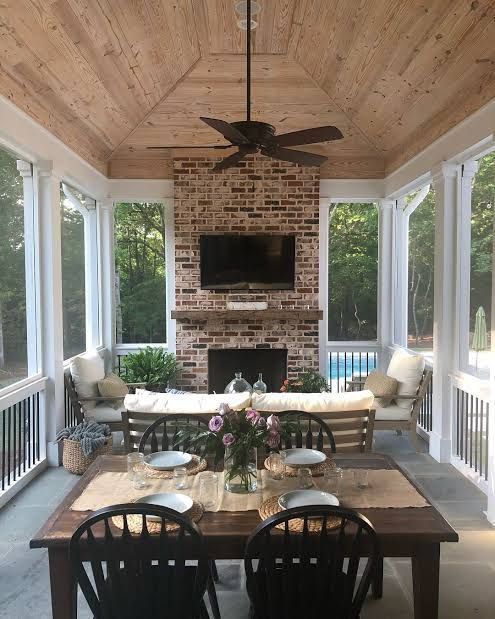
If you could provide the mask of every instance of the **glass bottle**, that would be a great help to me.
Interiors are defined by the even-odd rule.
[[[235,372],[235,376],[233,380],[229,382],[224,391],[225,394],[232,393],[240,393],[248,391],[248,392],[252,393],[253,389],[251,385],[242,377],[242,372]]]
[[[253,392],[257,394],[263,394],[267,392],[267,386],[265,382],[264,384],[262,377],[262,373],[258,373],[258,380],[254,383],[253,388]]]

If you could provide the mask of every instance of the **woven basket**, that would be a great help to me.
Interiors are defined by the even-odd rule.
[[[65,469],[74,474],[81,475],[87,470],[90,465],[98,456],[110,453],[112,452],[112,436],[109,436],[104,445],[95,450],[89,457],[85,456],[81,448],[80,442],[67,439],[63,439],[63,465]]]

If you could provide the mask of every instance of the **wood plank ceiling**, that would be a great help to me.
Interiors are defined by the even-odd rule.
[[[170,159],[179,150],[149,151],[146,146],[223,143],[221,137],[197,119],[202,114],[235,121],[244,118],[244,34],[237,26],[233,0],[3,0],[0,6],[0,92],[102,172],[115,177],[161,178],[171,174]],[[495,0],[258,0],[262,8],[253,37],[253,116],[273,124],[279,132],[335,123],[346,137],[337,143],[306,148],[330,157],[323,170],[323,177],[377,178],[395,169],[495,96]]]

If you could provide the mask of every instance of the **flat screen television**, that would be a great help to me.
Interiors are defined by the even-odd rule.
[[[200,240],[200,254],[201,288],[207,290],[289,290],[294,288],[295,266],[295,235],[201,235]]]

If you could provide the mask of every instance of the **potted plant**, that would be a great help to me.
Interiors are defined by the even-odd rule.
[[[175,355],[167,352],[162,348],[147,346],[147,347],[135,353],[128,354],[124,359],[123,363],[124,367],[121,373],[121,377],[128,383],[140,383],[145,385],[147,389],[154,391],[164,391],[165,388],[172,385],[179,372],[179,367]]]
[[[329,386],[326,379],[319,373],[313,370],[308,370],[301,373],[297,378],[284,380],[280,390],[282,392],[318,393],[329,391]]]
[[[56,441],[58,442],[63,441],[63,466],[72,473],[80,475],[84,473],[97,456],[112,452],[112,436],[109,425],[101,424],[95,421],[89,421],[85,420],[77,425],[64,428],[57,434]]]
[[[239,493],[248,493],[256,491],[258,485],[257,478],[257,449],[261,447],[267,447],[271,449],[278,449],[282,432],[280,421],[276,415],[265,417],[253,409],[232,410],[227,404],[222,404],[219,408],[218,414],[214,415],[209,422],[208,430],[200,432],[188,430],[181,431],[185,438],[186,433],[191,445],[202,446],[205,452],[214,455],[215,465],[224,457],[224,469],[225,489],[230,492]]]

